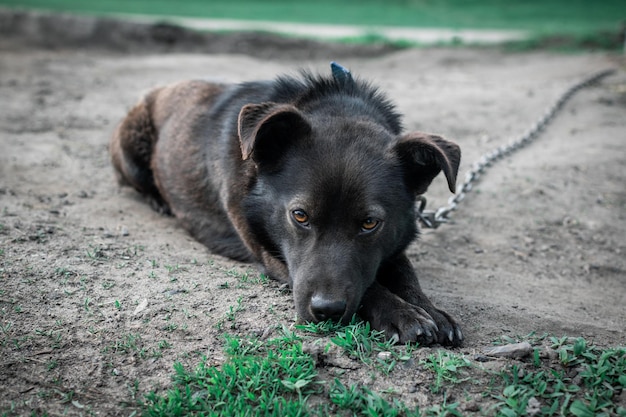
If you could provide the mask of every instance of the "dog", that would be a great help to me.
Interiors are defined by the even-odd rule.
[[[464,336],[453,317],[435,307],[421,290],[414,268],[404,252],[418,235],[415,201],[442,171],[453,194],[461,155],[459,146],[439,136],[418,132],[402,133],[401,115],[379,89],[351,74],[349,70],[333,62],[328,77],[303,71],[296,76],[280,76],[273,80],[231,84],[194,80],[154,89],[132,108],[113,134],[109,150],[120,185],[129,185],[148,198],[155,210],[174,215],[189,233],[215,253],[243,262],[257,262],[266,275],[291,287],[299,322],[317,322],[330,320],[345,324],[356,314],[396,342],[460,346]]]

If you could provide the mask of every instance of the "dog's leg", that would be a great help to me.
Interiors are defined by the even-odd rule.
[[[456,346],[460,345],[463,339],[463,335],[459,326],[452,317],[445,312],[436,308],[424,294],[421,289],[413,267],[407,257],[403,254],[391,260],[384,263],[379,270],[376,281],[365,293],[359,313],[361,317],[369,321],[375,329],[384,331],[389,338],[397,338],[401,343],[412,342],[417,342],[428,345],[434,343]]]
[[[153,147],[157,140],[157,132],[153,123],[148,104],[149,98],[156,94],[157,90],[141,101],[134,107],[130,111],[114,132],[110,144],[110,152],[113,164],[120,184],[128,184],[147,197],[152,207],[158,212],[170,214],[169,208],[163,199],[156,186],[151,166]]]

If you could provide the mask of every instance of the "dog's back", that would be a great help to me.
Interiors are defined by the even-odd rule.
[[[152,206],[159,212],[173,214],[192,235],[215,252],[238,260],[251,261],[252,257],[231,225],[220,198],[220,190],[224,181],[219,161],[220,133],[225,127],[219,122],[211,127],[211,110],[232,87],[203,81],[186,81],[169,86],[155,89],[143,97],[130,111],[114,132],[110,145],[110,151],[119,182],[124,185],[129,185],[147,197]]]

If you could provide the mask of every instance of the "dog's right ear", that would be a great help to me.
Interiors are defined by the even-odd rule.
[[[238,119],[238,131],[240,142],[242,158],[244,160],[251,158],[259,164],[274,165],[282,156],[291,144],[311,131],[311,126],[302,113],[292,105],[267,102],[259,104],[247,104],[241,109]]]

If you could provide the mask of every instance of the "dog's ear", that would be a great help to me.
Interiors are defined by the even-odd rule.
[[[413,132],[402,136],[393,148],[400,158],[405,169],[406,180],[417,195],[423,194],[440,171],[444,171],[450,191],[455,194],[456,186],[456,179],[460,162],[461,154],[459,146],[438,136],[420,132]]]
[[[300,111],[291,105],[268,102],[259,104],[247,104],[241,109],[238,119],[238,131],[242,157],[244,161],[251,157],[256,163],[272,165],[278,161],[291,144],[311,131],[311,125]]]

